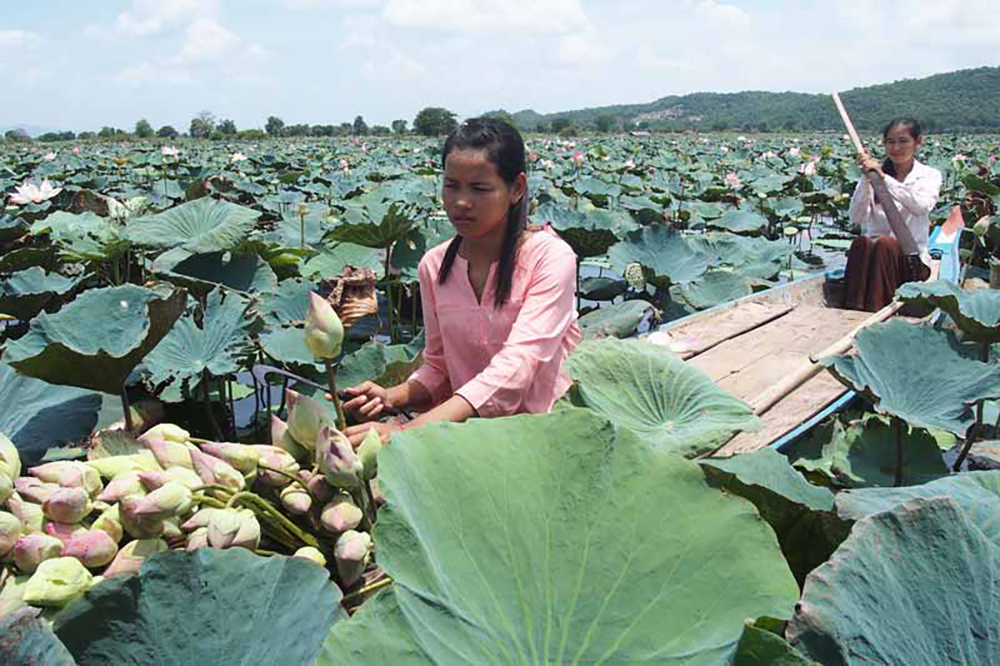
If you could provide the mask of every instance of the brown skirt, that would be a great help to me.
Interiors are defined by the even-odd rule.
[[[845,278],[845,290],[844,309],[876,312],[891,302],[899,285],[908,282],[926,280],[931,270],[915,256],[907,257],[902,254],[899,242],[896,238],[883,236],[876,239],[862,236],[854,240],[849,250]]]

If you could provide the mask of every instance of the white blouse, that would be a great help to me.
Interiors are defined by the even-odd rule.
[[[888,176],[884,180],[889,192],[899,207],[903,222],[910,230],[919,249],[921,260],[929,266],[931,259],[927,249],[930,224],[929,215],[938,200],[943,177],[939,171],[915,160],[911,170],[902,182]],[[867,177],[862,177],[855,189],[849,209],[849,218],[861,227],[862,233],[869,237],[893,236],[893,232],[881,205],[874,202],[873,189]]]

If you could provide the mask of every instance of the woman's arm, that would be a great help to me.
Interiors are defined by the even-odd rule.
[[[928,168],[920,177],[916,178],[909,184],[904,184],[891,177],[885,179],[886,186],[892,198],[913,215],[927,216],[935,206],[938,200],[942,183],[941,173],[934,169]]]
[[[868,182],[867,175],[863,173],[861,178],[857,184],[852,197],[849,209],[849,219],[857,226],[863,229],[868,224],[871,208],[873,196],[873,190],[870,183]]]

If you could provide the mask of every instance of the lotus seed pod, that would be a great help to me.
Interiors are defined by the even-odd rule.
[[[112,503],[120,501],[123,498],[129,496],[144,496],[147,492],[140,479],[139,473],[135,471],[126,471],[119,474],[112,479],[97,498],[100,501]]]
[[[25,501],[15,492],[8,500],[7,505],[11,512],[21,521],[23,534],[41,533],[44,521],[44,514],[41,505]]]
[[[59,557],[63,547],[63,542],[56,538],[46,534],[35,533],[20,537],[15,543],[13,550],[15,565],[22,571],[26,573],[33,573],[41,562],[52,558]]]
[[[320,515],[320,521],[323,529],[334,534],[339,534],[356,529],[361,522],[363,515],[362,510],[353,503],[348,496],[342,494],[336,497],[330,502],[324,506]]]
[[[143,561],[149,556],[168,549],[167,543],[161,539],[143,539],[130,542],[120,549],[111,564],[104,572],[104,577],[108,578],[118,575],[138,572]]]
[[[148,438],[144,436],[140,439],[153,454],[159,465],[166,470],[171,468],[180,467],[193,470],[193,464],[191,460],[189,448],[184,444],[160,438]]]
[[[316,456],[318,465],[330,485],[347,490],[359,489],[364,471],[361,461],[347,437],[333,427],[327,426],[321,430],[317,443]]]
[[[991,221],[990,216],[984,216],[977,221],[973,227],[973,231],[977,237],[981,237],[985,236],[989,229]]]
[[[289,419],[287,425],[288,431],[297,443],[309,451],[314,450],[320,430],[327,425],[332,425],[331,420],[322,404],[318,401],[288,389],[286,393],[286,401],[288,405]],[[272,439],[275,425],[272,420]],[[276,441],[272,441],[276,445],[281,445]]]
[[[297,483],[292,483],[284,488],[281,492],[280,497],[281,504],[290,514],[298,516],[304,515],[308,513],[312,505],[312,499],[304,487]]]
[[[345,588],[351,587],[360,579],[370,559],[372,542],[369,534],[350,530],[341,535],[337,540],[334,551],[336,566],[342,583]]]
[[[325,556],[317,549],[311,546],[307,546],[298,549],[293,555],[294,558],[301,559],[315,563],[322,567],[325,567],[327,562]]]
[[[15,490],[24,500],[38,504],[42,504],[50,497],[61,488],[58,484],[45,482],[33,477],[20,477],[14,480],[14,486]]]
[[[199,527],[188,535],[185,548],[189,552],[208,546],[208,531],[207,527]]]
[[[65,544],[75,534],[86,530],[85,526],[78,524],[69,524],[53,522],[47,522],[44,527],[44,532],[49,535],[57,538]]]
[[[90,587],[93,576],[80,561],[72,557],[58,557],[41,562],[24,588],[23,600],[27,603],[39,606],[60,606],[83,594]]]
[[[140,438],[141,441],[147,439],[160,439],[182,444],[190,441],[190,433],[184,429],[174,424],[167,423],[163,423],[155,426],[146,431]]]
[[[0,472],[0,505],[4,504],[14,491],[14,486],[13,481],[2,472]]]
[[[207,528],[212,514],[223,509],[207,507],[198,510],[194,515],[181,525],[181,530],[189,532],[201,528]]]
[[[141,498],[133,505],[132,514],[140,517],[163,520],[185,514],[192,505],[192,494],[190,489],[177,481],[170,481],[156,490]]]
[[[245,486],[245,478],[240,472],[223,460],[193,448],[190,452],[195,471],[204,483],[220,485],[235,491],[243,490]]]
[[[64,542],[62,557],[75,557],[86,567],[90,569],[105,566],[112,562],[118,551],[117,542],[103,530],[96,529],[78,532]]]
[[[123,536],[123,528],[120,521],[119,510],[119,504],[114,504],[102,513],[100,515],[91,526],[92,529],[105,531],[116,543],[120,543]]]
[[[312,496],[316,498],[319,502],[327,502],[333,497],[335,490],[326,480],[325,476],[321,474],[317,474],[311,478],[307,484],[307,488]]]
[[[363,466],[363,472],[362,477],[363,481],[369,481],[377,475],[377,456],[382,447],[381,437],[374,428],[370,428],[358,449],[357,454]]]
[[[258,548],[260,537],[260,526],[254,513],[248,509],[223,509],[213,514],[210,518],[208,528],[208,541],[211,546],[217,548],[243,547],[252,550]]]
[[[0,558],[5,557],[13,548],[18,539],[22,536],[23,530],[20,520],[14,515],[10,513],[0,511]]]
[[[109,480],[119,476],[125,472],[157,471],[162,469],[151,451],[144,451],[135,454],[113,456],[86,461],[85,464],[98,472],[102,477]]]
[[[48,519],[67,524],[74,524],[79,522],[91,512],[93,507],[85,489],[78,487],[61,488],[50,496],[43,504],[43,511]]]
[[[305,329],[305,344],[315,358],[326,360],[337,358],[341,351],[341,347],[344,336],[344,328],[336,312],[328,301],[312,291],[310,297],[310,307],[307,315]]]
[[[152,539],[158,537],[163,533],[164,527],[163,520],[155,517],[144,517],[136,514],[135,510],[142,498],[136,497],[125,497],[119,503],[119,519],[124,530],[135,539]]]
[[[251,447],[243,444],[226,442],[216,443],[201,443],[201,450],[206,453],[222,460],[241,473],[245,475],[255,471],[259,457],[258,452]]]
[[[11,440],[0,431],[0,472],[8,478],[12,480],[17,479],[21,474],[22,468],[18,450]]]

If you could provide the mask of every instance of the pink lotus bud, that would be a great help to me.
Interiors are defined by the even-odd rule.
[[[209,545],[208,540],[208,531],[207,527],[199,527],[188,535],[186,543],[186,550],[190,552]]]
[[[163,519],[156,517],[144,517],[135,513],[139,503],[144,498],[136,497],[125,497],[119,503],[119,519],[125,531],[135,539],[150,539],[160,536],[163,532],[164,528]]]
[[[188,447],[184,444],[157,438],[147,438],[145,435],[140,439],[153,454],[160,466],[166,469],[180,467],[193,470],[193,465]]]
[[[24,534],[41,533],[44,520],[44,514],[40,505],[35,503],[24,501],[16,492],[8,500],[7,505],[10,510],[21,522]]]
[[[317,474],[310,479],[307,484],[307,488],[310,494],[320,502],[326,502],[330,500],[334,493],[333,487],[327,482],[325,477],[321,474]]]
[[[86,527],[79,524],[68,524],[53,522],[49,522],[44,527],[44,532],[49,535],[57,538],[65,544],[73,535],[79,532],[86,531]]]
[[[37,466],[29,470],[31,474],[45,482],[59,485],[63,487],[83,487],[91,497],[97,496],[103,486],[99,473],[94,469],[83,463],[76,461],[58,461]]]
[[[14,480],[14,489],[23,499],[36,504],[41,504],[61,488],[56,483],[48,483],[32,477],[20,477]]]
[[[155,490],[160,487],[169,482],[174,481],[181,483],[191,489],[200,487],[205,484],[194,470],[181,467],[174,467],[160,472],[140,472],[139,477],[141,482],[146,489],[150,491]]]
[[[321,403],[315,400],[288,389],[285,394],[289,412],[288,429],[295,441],[308,450],[314,450],[321,429],[327,425],[332,425],[331,420]],[[275,445],[282,445],[274,441]]]
[[[222,442],[218,443],[201,443],[201,450],[208,454],[224,461],[243,474],[249,474],[255,471],[259,455],[252,447],[237,443]]]
[[[299,465],[292,456],[282,449],[273,446],[259,445],[253,445],[259,452],[259,463],[290,475],[296,475],[300,470]],[[261,467],[258,473],[258,480],[265,486],[281,488],[292,482],[288,477],[282,474],[277,474]]]
[[[344,533],[339,537],[335,546],[334,553],[337,570],[344,588],[348,588],[355,584],[361,577],[370,559],[372,546],[371,536],[367,533],[351,530]]]
[[[115,476],[98,496],[98,500],[106,502],[117,502],[124,497],[132,495],[140,496],[145,494],[146,490],[141,483],[139,473],[134,471],[127,471]]]
[[[18,539],[23,535],[23,529],[20,520],[14,515],[10,513],[0,511],[0,558],[5,557],[13,548]]]
[[[71,487],[67,488],[61,488],[50,496],[43,504],[43,510],[46,516],[52,520],[63,523],[70,524],[78,523],[91,512],[93,508],[86,490],[78,487]]]
[[[327,562],[325,556],[317,549],[311,546],[307,546],[298,549],[293,555],[292,557],[312,562],[322,567],[325,567]]]
[[[205,484],[217,484],[236,491],[244,490],[245,480],[242,474],[222,459],[212,456],[197,449],[193,449],[189,452],[194,466],[194,470]]]
[[[190,440],[190,433],[184,429],[176,425],[168,423],[163,423],[155,426],[146,431],[140,438],[140,442],[148,439],[160,439],[183,444]]]
[[[312,499],[304,487],[296,483],[292,483],[284,488],[280,494],[280,500],[282,505],[290,514],[298,516],[308,513],[312,504]]]
[[[101,567],[110,563],[115,557],[118,551],[117,543],[103,530],[98,529],[78,532],[65,542],[62,553],[62,557],[75,557],[87,568]]]
[[[105,531],[116,543],[120,542],[123,536],[123,528],[120,521],[119,510],[119,504],[114,504],[102,513],[94,522],[91,526],[92,529]]]
[[[200,509],[190,518],[186,522],[181,525],[181,529],[188,532],[202,528],[207,528],[211,517],[214,513],[223,509],[209,507]]]
[[[208,528],[208,541],[211,546],[217,548],[242,547],[254,550],[258,547],[260,538],[260,526],[253,512],[248,509],[223,509],[213,514],[210,518]]]
[[[135,454],[111,456],[87,461],[85,464],[98,472],[100,476],[106,479],[112,479],[126,472],[156,471],[162,469],[150,451],[143,451]]]
[[[317,441],[316,454],[317,463],[330,485],[347,490],[359,488],[364,471],[363,466],[348,438],[342,433],[331,426],[325,426],[321,431]]]
[[[186,512],[192,505],[192,494],[190,489],[178,482],[171,481],[145,496],[138,499],[132,510],[132,515],[150,519],[165,519],[178,516]]]
[[[330,360],[335,358],[341,353],[341,347],[344,336],[344,329],[339,317],[330,302],[311,291],[310,296],[310,306],[305,325],[305,344],[316,359]]]
[[[11,440],[4,434],[0,432],[0,473],[12,480],[17,479],[21,474],[22,469],[18,450]]]
[[[357,528],[363,517],[362,510],[354,504],[348,496],[341,494],[324,506],[320,516],[321,526],[327,531],[335,534],[339,534]]]
[[[149,556],[168,549],[166,542],[160,539],[144,539],[130,542],[120,549],[111,564],[104,572],[104,577],[109,578],[116,575],[139,572],[141,563]]]
[[[59,557],[63,547],[62,541],[46,534],[29,534],[18,539],[13,548],[15,565],[22,571],[26,573],[31,573],[35,571],[40,563],[48,559]]]

